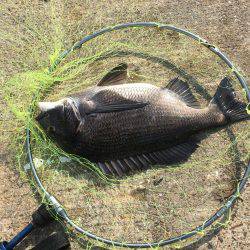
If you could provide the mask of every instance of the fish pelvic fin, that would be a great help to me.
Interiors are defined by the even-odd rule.
[[[211,101],[209,105],[210,109],[215,107],[221,111],[225,117],[227,123],[239,121],[244,120],[246,120],[250,118],[249,112],[246,107],[249,107],[249,103],[248,105],[236,98],[236,95],[232,86],[231,80],[229,78],[225,77],[220,83],[214,96]]]

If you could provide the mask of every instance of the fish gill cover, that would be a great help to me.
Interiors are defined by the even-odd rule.
[[[100,23],[91,23],[89,14],[80,12],[86,8],[83,3],[75,5],[75,1],[35,1],[32,5],[27,1],[18,2],[7,1],[0,6],[0,77],[2,104],[1,137],[1,141],[8,146],[8,160],[14,167],[19,169],[22,177],[30,182],[31,186],[36,186],[32,177],[22,169],[27,163],[24,147],[25,135],[24,130],[28,126],[32,133],[32,145],[34,158],[41,163],[37,164],[38,175],[47,190],[59,199],[73,221],[83,228],[103,237],[124,242],[151,242],[175,236],[189,231],[196,226],[200,225],[216,211],[234,191],[249,159],[249,145],[246,140],[249,136],[249,124],[245,122],[234,124],[219,131],[209,131],[206,139],[202,141],[199,148],[186,163],[164,167],[154,167],[146,171],[138,172],[120,179],[106,176],[93,164],[86,159],[67,154],[55,145],[41,130],[34,118],[37,114],[37,101],[55,101],[96,84],[114,67],[124,62],[129,65],[129,82],[149,82],[159,86],[165,86],[172,79],[176,77],[186,80],[202,107],[206,106],[213,96],[220,81],[226,76],[231,77],[237,95],[245,101],[243,92],[232,73],[220,59],[200,44],[178,33],[154,28],[131,28],[104,34],[90,41],[81,48],[71,53],[50,73],[49,68],[54,65],[60,54],[84,36],[100,28],[108,26],[100,16]],[[201,234],[191,239],[195,241]],[[227,223],[227,217],[223,224]],[[178,243],[175,247],[181,247]]]

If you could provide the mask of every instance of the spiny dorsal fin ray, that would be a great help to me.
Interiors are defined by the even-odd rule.
[[[200,140],[195,138],[186,142],[181,143],[172,147],[162,150],[154,152],[151,152],[139,155],[134,155],[123,159],[115,160],[111,160],[104,163],[98,163],[99,167],[105,174],[116,175],[120,177],[129,173],[132,172],[144,169],[148,169],[151,165],[161,165],[174,164],[183,162],[187,161],[189,157],[198,147],[198,141]]]
[[[198,102],[192,92],[187,83],[181,80],[177,78],[172,79],[167,85],[168,86],[164,87],[174,92],[178,95],[180,96],[181,100],[183,100],[188,106],[196,108],[199,108],[200,106]]]
[[[115,85],[125,83],[125,82],[127,79],[127,71],[128,65],[124,63],[122,63],[120,64],[107,73],[97,85],[98,86],[102,86]]]

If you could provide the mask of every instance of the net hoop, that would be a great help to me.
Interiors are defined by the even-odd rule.
[[[214,214],[201,225],[188,232],[175,237],[162,240],[157,242],[145,243],[137,242],[139,243],[125,243],[104,238],[96,235],[76,225],[69,217],[63,207],[58,200],[45,189],[37,173],[33,159],[31,143],[31,132],[28,126],[26,129],[26,148],[29,162],[32,174],[42,197],[52,206],[58,216],[72,228],[90,238],[112,246],[132,248],[146,248],[159,247],[179,242],[185,240],[203,232],[208,227],[212,225],[216,221],[223,216],[230,210],[244,188],[250,174],[250,160],[248,163],[242,178],[238,183],[234,192],[228,199],[224,205],[219,208],[215,214]],[[153,22],[136,22],[132,23],[126,23],[104,28],[84,37],[83,39],[76,43],[70,48],[62,53],[49,68],[49,73],[52,73],[64,58],[68,56],[73,51],[81,48],[83,44],[95,38],[106,33],[127,28],[144,27],[150,27],[177,32],[186,35],[209,49],[224,61],[234,74],[245,91],[247,100],[250,102],[250,92],[248,87],[246,81],[226,55],[221,52],[217,47],[211,44],[204,39],[186,30],[170,25]],[[249,102],[247,107],[249,108]]]

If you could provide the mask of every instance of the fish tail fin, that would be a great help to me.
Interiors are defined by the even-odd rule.
[[[249,119],[250,117],[248,108],[249,106],[237,99],[233,88],[231,82],[229,78],[225,77],[220,83],[214,96],[209,105],[210,107],[214,107],[214,105],[222,112],[225,117],[227,123],[239,121]]]

